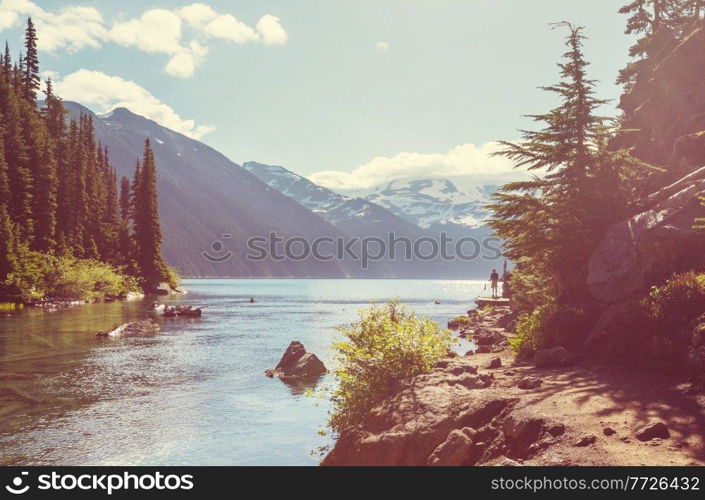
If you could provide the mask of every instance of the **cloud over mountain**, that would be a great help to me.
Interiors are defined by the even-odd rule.
[[[166,127],[174,130],[194,139],[200,139],[215,128],[208,125],[197,125],[193,119],[184,119],[169,106],[161,101],[144,88],[134,82],[100,72],[81,69],[55,81],[55,87],[57,94],[70,101],[76,101],[90,107],[100,113],[104,113],[118,107],[125,107]]]
[[[321,171],[308,176],[315,183],[331,189],[348,191],[369,189],[397,180],[428,178],[438,178],[453,179],[463,185],[472,185],[501,184],[510,180],[516,180],[522,174],[513,169],[513,164],[507,158],[490,156],[500,148],[499,143],[489,142],[478,146],[471,143],[456,146],[445,153],[432,153],[402,152],[390,157],[379,156],[357,167],[350,173],[335,170]]]

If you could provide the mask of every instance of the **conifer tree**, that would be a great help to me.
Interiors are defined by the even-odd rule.
[[[128,177],[124,176],[121,178],[120,193],[120,209],[121,219],[125,221],[129,220],[130,214],[131,197],[130,192],[130,182]]]
[[[6,40],[4,56],[3,55],[2,67],[5,78],[10,79],[12,73],[12,69],[13,65],[8,42]]]
[[[500,141],[504,148],[496,154],[512,159],[517,167],[524,167],[535,174],[531,180],[507,184],[494,196],[495,202],[491,207],[494,213],[490,223],[498,235],[506,241],[507,256],[520,263],[524,272],[548,275],[558,299],[564,301],[580,300],[584,293],[588,257],[604,230],[626,208],[628,201],[625,188],[622,184],[623,174],[641,165],[622,151],[611,153],[606,149],[609,133],[605,118],[596,115],[597,108],[606,102],[594,96],[595,82],[586,77],[587,62],[582,54],[582,28],[560,23],[570,29],[566,42],[568,49],[559,65],[561,77],[560,83],[542,88],[560,97],[560,104],[549,112],[530,116],[544,127],[537,131],[523,130],[521,142]]]
[[[25,94],[25,98],[29,101],[33,103],[35,102],[40,85],[39,66],[37,43],[37,33],[30,16],[27,21],[27,25],[25,33],[25,45],[26,55],[24,61],[24,77],[23,81]]]
[[[151,288],[168,279],[167,267],[161,255],[161,245],[162,237],[159,220],[156,181],[156,166],[153,153],[149,139],[146,139],[141,170],[136,183],[134,215],[135,227],[135,238],[137,245],[137,262],[140,272],[140,276],[147,286]]]
[[[6,293],[6,282],[9,276],[17,270],[18,266],[15,243],[15,231],[7,209],[5,205],[0,203],[0,294]]]

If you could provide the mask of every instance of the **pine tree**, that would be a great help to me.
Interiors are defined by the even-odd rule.
[[[495,202],[491,207],[494,213],[490,223],[499,237],[506,241],[507,256],[522,264],[524,272],[548,275],[558,299],[564,301],[580,299],[585,292],[585,279],[589,254],[605,229],[626,207],[628,202],[622,174],[641,165],[622,151],[611,153],[606,148],[610,135],[605,118],[596,115],[596,109],[606,102],[594,96],[595,82],[586,77],[587,62],[582,52],[582,28],[560,22],[570,30],[566,42],[568,49],[559,65],[562,80],[557,84],[541,88],[560,97],[560,105],[544,114],[530,116],[534,121],[545,124],[539,131],[523,130],[521,142],[500,141],[504,148],[496,154],[512,159],[517,167],[525,167],[528,171],[540,174],[527,181],[506,184],[494,197]]]
[[[121,178],[120,193],[120,199],[119,197],[121,219],[125,221],[129,220],[130,214],[130,206],[131,202],[130,193],[130,182],[128,177],[124,176]]]
[[[16,253],[15,238],[15,232],[14,227],[7,210],[5,204],[0,204],[0,295],[7,294],[7,278],[18,269],[18,262]]]
[[[37,34],[33,23],[31,17],[27,19],[27,25],[25,33],[25,45],[26,55],[24,61],[24,83],[25,98],[32,103],[36,102],[37,92],[40,87],[39,64],[37,44]]]
[[[161,282],[168,279],[167,267],[161,254],[161,245],[162,237],[159,220],[156,182],[156,166],[153,153],[149,139],[146,139],[142,166],[136,184],[134,215],[135,227],[135,236],[138,254],[137,262],[140,272],[140,276],[148,288],[153,288]]]
[[[3,55],[2,67],[3,73],[5,77],[9,81],[12,73],[12,69],[13,65],[8,42],[6,40],[4,56]]]

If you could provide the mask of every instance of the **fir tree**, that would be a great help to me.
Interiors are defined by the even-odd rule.
[[[10,79],[12,72],[13,65],[8,42],[6,39],[5,49],[2,64],[3,73],[6,79]]]
[[[16,253],[15,238],[15,231],[10,217],[5,205],[0,203],[0,294],[7,294],[7,278],[18,269],[18,262]]]
[[[500,141],[504,148],[496,154],[512,159],[517,167],[524,167],[537,174],[531,180],[504,185],[494,197],[492,225],[498,235],[506,241],[507,255],[522,265],[524,272],[548,275],[559,300],[568,301],[580,299],[585,291],[585,279],[589,254],[607,226],[627,208],[628,200],[622,181],[625,173],[639,167],[639,162],[628,157],[624,151],[610,152],[606,148],[610,133],[605,118],[596,115],[596,109],[606,102],[594,96],[595,82],[586,77],[587,63],[582,52],[582,28],[560,22],[570,30],[566,42],[568,49],[559,65],[562,80],[557,84],[542,88],[560,97],[560,105],[544,114],[532,115],[533,120],[545,125],[538,131],[522,130],[522,140],[517,142]]]
[[[124,176],[121,178],[120,193],[120,199],[119,197],[121,219],[125,221],[129,220],[130,214],[131,197],[130,192],[130,182],[128,177]]]
[[[40,86],[39,65],[37,42],[37,34],[33,23],[31,17],[27,21],[27,25],[25,33],[25,47],[26,53],[24,61],[24,77],[23,81],[25,94],[26,99],[34,104]]]
[[[135,237],[138,255],[137,262],[140,272],[140,276],[149,289],[168,279],[167,267],[163,260],[161,253],[161,243],[162,237],[159,220],[156,181],[156,167],[153,152],[148,138],[145,142],[145,147],[141,170],[137,179],[136,185],[134,214],[135,228]]]

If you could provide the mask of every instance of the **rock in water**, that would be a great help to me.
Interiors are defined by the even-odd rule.
[[[110,331],[102,331],[95,334],[96,337],[119,337],[132,336],[157,333],[161,330],[159,324],[150,319],[138,321],[126,323]]]
[[[265,374],[270,377],[277,376],[282,379],[299,378],[315,378],[320,376],[328,371],[322,361],[315,355],[306,351],[304,345],[298,341],[292,341],[282,357],[280,361],[274,369],[266,370]]]

